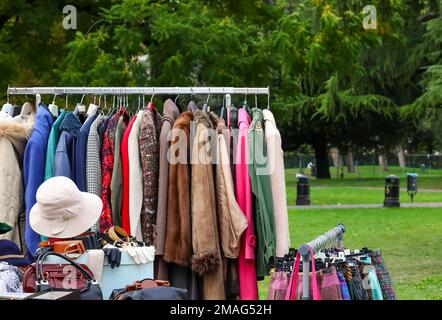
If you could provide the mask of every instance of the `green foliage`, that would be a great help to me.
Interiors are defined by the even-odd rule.
[[[315,149],[336,146],[344,150],[393,148],[412,138],[414,145],[427,145],[436,134],[435,110],[441,102],[442,48],[440,6],[437,0],[406,1],[402,0],[376,0],[371,2],[377,9],[377,30],[365,30],[362,26],[364,1],[281,0],[277,1],[255,0],[236,1],[196,0],[120,0],[77,1],[78,31],[62,29],[62,8],[68,1],[19,0],[0,2],[0,87],[5,88],[7,84],[19,85],[138,86],[270,86],[272,94],[272,108],[280,124],[286,149],[294,149],[307,143]],[[417,142],[407,132],[420,132],[429,139]],[[267,104],[266,98],[259,98],[259,105]],[[245,97],[234,97],[236,105]]]

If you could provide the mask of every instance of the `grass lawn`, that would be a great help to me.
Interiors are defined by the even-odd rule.
[[[289,209],[289,219],[292,243],[292,247],[298,247],[302,244],[311,240],[335,226],[341,222],[346,224],[347,230],[344,236],[344,245],[349,248],[361,248],[366,246],[372,249],[381,249],[386,263],[392,275],[394,283],[399,299],[442,299],[442,218],[442,208],[393,208],[387,209],[382,208],[378,209],[311,209],[307,210],[299,209]],[[269,282],[268,276],[259,286],[261,299],[266,299]]]

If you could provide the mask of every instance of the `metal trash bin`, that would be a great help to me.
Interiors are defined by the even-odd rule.
[[[309,180],[307,176],[301,174],[297,174],[296,176],[297,180],[297,194],[296,205],[300,206],[303,205],[309,205],[311,204],[310,195],[310,187]]]
[[[411,202],[414,202],[414,196],[417,194],[418,190],[418,174],[416,173],[407,173],[407,192],[410,196],[411,198]]]
[[[384,191],[385,196],[384,203],[384,207],[400,207],[400,180],[398,176],[392,175],[390,175],[386,177],[385,182],[385,193]]]

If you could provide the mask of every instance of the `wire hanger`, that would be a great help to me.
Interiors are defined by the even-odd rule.
[[[226,95],[223,95],[222,105],[220,115],[221,118],[224,119],[224,117],[226,109],[225,105]]]
[[[209,89],[209,94],[208,94],[206,102],[203,106],[203,112],[204,112],[208,113],[206,112],[210,111],[210,107],[208,105],[210,97],[210,87]]]
[[[270,109],[270,90],[269,89],[267,96],[268,100],[267,103],[268,101],[267,108],[269,111]]]
[[[250,115],[250,110],[247,100],[248,91],[246,88],[246,92],[245,97],[244,99],[242,108],[248,112]]]
[[[154,94],[155,88],[152,88],[153,92],[151,98],[151,99],[148,105],[148,110],[153,110],[155,109],[155,105],[153,101]]]

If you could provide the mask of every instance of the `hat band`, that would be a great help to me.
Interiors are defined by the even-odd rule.
[[[24,255],[3,255],[5,256],[0,256],[0,260],[15,259],[23,259],[25,258]]]

